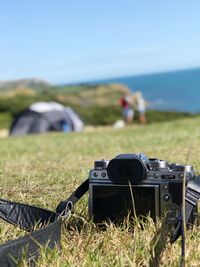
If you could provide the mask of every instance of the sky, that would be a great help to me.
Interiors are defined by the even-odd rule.
[[[11,80],[25,78],[41,78],[54,84],[71,83],[134,75],[200,67],[200,0],[170,0],[166,1],[154,0],[143,0],[139,1],[131,0],[103,0],[99,1],[89,0],[8,0],[0,2],[0,80]]]

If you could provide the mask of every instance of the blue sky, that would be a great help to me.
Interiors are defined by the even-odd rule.
[[[198,67],[200,66],[200,0],[170,0],[166,1],[154,0],[144,0],[138,1],[130,0],[103,0],[99,1],[79,0],[7,0],[0,2],[0,80],[6,80],[35,77],[45,79],[52,83],[66,83],[86,81],[128,75],[132,75]]]

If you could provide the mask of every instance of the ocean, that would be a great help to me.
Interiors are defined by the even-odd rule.
[[[169,110],[186,112],[195,113],[200,112],[200,68],[196,68],[198,69],[193,69],[161,73],[144,75],[136,76],[131,76],[98,81],[98,83],[120,83],[130,87],[128,88],[134,92],[137,91],[141,91],[144,97],[150,104],[150,109],[165,110]]]

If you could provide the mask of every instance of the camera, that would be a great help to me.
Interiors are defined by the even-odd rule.
[[[122,223],[127,216],[141,218],[145,218],[149,216],[156,222],[158,218],[162,218],[164,216],[167,223],[176,225],[180,217],[182,204],[182,191],[184,172],[186,176],[186,184],[195,179],[195,171],[191,165],[184,165],[173,163],[171,164],[166,161],[155,158],[149,158],[143,154],[121,154],[109,161],[103,160],[95,161],[93,169],[89,173],[89,216],[95,223],[100,224],[106,222],[110,222],[118,224]],[[188,221],[193,224],[197,218],[195,216],[196,212],[196,205]]]

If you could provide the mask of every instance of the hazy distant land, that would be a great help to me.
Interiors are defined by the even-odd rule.
[[[38,79],[21,79],[23,80],[11,81],[6,81],[0,82],[0,128],[8,128],[13,118],[20,112],[32,103],[38,101],[57,101],[67,106],[71,106],[80,116],[87,125],[112,125],[116,120],[121,119],[121,109],[119,105],[119,98],[126,93],[130,93],[130,89],[121,83],[114,83],[114,81],[106,82],[87,83],[74,85],[51,85],[46,81]],[[163,121],[193,116],[195,116],[187,112],[165,111],[151,110],[151,101],[150,103],[150,108],[147,112],[147,119],[148,123]],[[137,123],[137,114],[136,112],[135,123]]]

